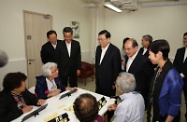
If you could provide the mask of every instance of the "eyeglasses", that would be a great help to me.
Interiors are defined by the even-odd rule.
[[[98,41],[103,41],[107,39],[102,38],[98,38]]]

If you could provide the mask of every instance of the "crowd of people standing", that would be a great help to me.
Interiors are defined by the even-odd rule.
[[[152,122],[180,122],[180,112],[182,91],[184,92],[185,102],[187,102],[187,31],[183,36],[183,41],[184,47],[179,48],[176,53],[173,63],[169,59],[170,46],[168,41],[164,39],[160,39],[153,41],[152,35],[143,35],[141,41],[142,47],[140,48],[137,41],[133,38],[128,37],[124,38],[121,51],[120,49],[111,43],[111,36],[110,32],[106,30],[103,30],[98,33],[98,41],[99,45],[96,47],[95,58],[95,81],[96,87],[95,91],[96,93],[110,97],[116,96],[116,88],[121,95],[119,97],[122,101],[118,104],[113,104],[108,107],[108,119],[110,120],[114,114],[114,122],[143,122],[144,112],[147,111],[147,122],[151,122],[151,109],[153,105],[153,115]],[[65,27],[62,32],[63,34],[64,40],[57,40],[57,33],[53,30],[48,31],[47,34],[48,41],[41,48],[41,60],[43,63],[41,76],[36,76],[36,80],[35,95],[31,93],[27,90],[25,82],[27,78],[24,74],[19,72],[13,73],[8,73],[5,77],[3,83],[3,89],[0,94],[0,117],[3,122],[10,121],[18,117],[22,114],[31,110],[33,105],[39,106],[44,104],[45,100],[58,94],[66,90],[74,90],[77,86],[77,78],[81,73],[81,47],[79,42],[73,39],[73,31],[71,27]],[[81,122],[87,122],[84,120],[102,122],[102,118],[98,114],[98,107],[95,97],[89,94],[84,94],[79,96],[74,103],[75,114]],[[94,109],[94,112],[84,112],[87,110],[91,110]],[[187,119],[187,113],[185,113],[186,121]],[[85,107],[91,107],[89,108],[83,108]]]

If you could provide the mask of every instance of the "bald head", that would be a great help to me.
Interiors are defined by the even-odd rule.
[[[76,116],[80,121],[81,122],[90,122],[94,121],[94,120],[98,114],[98,104],[95,97],[93,95],[86,93],[85,94],[81,94],[75,101],[74,104],[73,108],[74,107],[75,114]]]

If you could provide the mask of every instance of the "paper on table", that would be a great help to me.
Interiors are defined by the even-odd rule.
[[[58,117],[58,113],[56,112],[52,114],[47,117],[44,118],[44,122],[47,122],[52,119],[56,117],[57,115]]]
[[[64,109],[66,105],[62,104],[64,105],[59,106],[58,109],[62,109],[63,108]]]
[[[74,113],[73,104],[72,105],[64,109],[64,110]]]

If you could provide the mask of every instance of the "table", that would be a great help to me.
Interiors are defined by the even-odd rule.
[[[33,116],[25,121],[26,122],[44,122],[45,118],[49,117],[50,116],[55,113],[57,113],[59,115],[66,113],[67,113],[70,120],[69,122],[79,122],[79,120],[78,120],[73,112],[64,109],[69,108],[72,106],[76,98],[81,94],[85,93],[89,93],[96,97],[97,101],[101,99],[103,96],[103,95],[98,94],[90,91],[79,88],[78,89],[75,93],[71,94],[71,96],[67,97],[65,97],[60,100],[59,99],[61,95],[67,93],[68,91],[63,92],[60,94],[56,96],[50,98],[46,100],[46,103],[48,103],[48,106],[35,117]],[[115,99],[112,99],[106,96],[104,96],[105,98],[107,101],[107,103],[100,109],[99,114],[99,115],[103,116],[107,111],[107,106],[114,103],[115,101]],[[34,106],[32,111],[24,114],[22,115],[18,118],[12,121],[13,122],[21,122],[22,118],[33,111],[37,109],[39,107]]]

